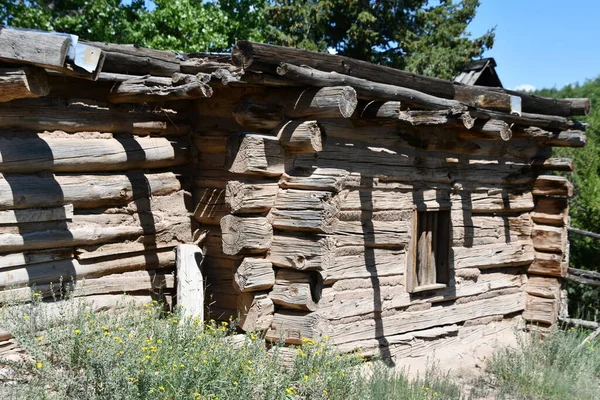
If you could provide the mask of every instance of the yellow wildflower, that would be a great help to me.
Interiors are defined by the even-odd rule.
[[[164,386],[160,386],[157,388],[161,391],[164,391],[165,390]]]
[[[41,369],[43,366],[43,362],[37,362],[37,363],[36,365],[38,369]]]
[[[297,392],[295,388],[291,387],[287,388],[285,390],[287,394],[293,395],[297,394]]]
[[[234,386],[237,386],[238,384],[237,380],[236,382],[235,380],[233,383]]]

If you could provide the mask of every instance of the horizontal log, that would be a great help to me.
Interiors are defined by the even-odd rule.
[[[5,254],[0,256],[0,270],[5,269],[9,269],[15,267],[60,260],[73,258],[73,249],[69,248],[59,248],[61,249],[56,249],[36,251],[31,251],[20,253]]]
[[[567,234],[566,227],[559,227],[543,225],[538,225],[536,224],[533,229],[532,234],[533,245],[536,250],[550,252],[562,253],[565,251],[567,243]]]
[[[72,222],[51,223],[32,224],[21,226],[14,232],[0,233],[0,253],[19,252],[41,249],[53,249],[113,242],[139,238],[143,234],[150,232],[158,236],[158,241],[163,241],[167,238],[181,239],[181,241],[189,240],[189,219],[185,217],[172,217],[157,212],[150,215],[144,214],[140,215],[106,214],[75,215]]]
[[[267,330],[270,326],[272,322],[275,309],[272,301],[265,293],[243,293],[238,296],[238,303],[237,307],[238,315],[238,327],[247,332],[258,332]]]
[[[567,273],[567,264],[564,260],[564,256],[561,254],[549,253],[537,251],[535,253],[535,259],[528,269],[528,273],[538,275],[545,276],[564,277]]]
[[[273,182],[265,181],[232,181],[227,182],[225,193],[225,202],[229,207],[232,214],[257,213],[269,211],[274,205],[278,190],[278,184]]]
[[[272,262],[274,266],[304,270],[328,270],[333,264],[335,259],[334,255],[335,241],[333,238],[326,236],[319,236],[315,235],[311,236],[294,234],[284,235],[279,233],[274,235],[271,247],[268,251],[267,255],[267,259]]]
[[[289,121],[280,128],[276,129],[276,135],[282,145],[287,152],[294,153],[313,153],[321,151],[323,148],[323,142],[322,133],[317,121]]]
[[[455,269],[470,268],[480,268],[478,269],[528,265],[534,261],[535,253],[533,247],[530,241],[521,241],[521,242],[497,244],[478,246],[469,248],[461,247],[456,247],[452,248],[451,263]]]
[[[207,188],[196,188],[194,191],[195,204],[194,219],[202,224],[215,225],[219,225],[221,218],[230,213],[230,209],[229,205],[225,200],[225,189]]]
[[[313,169],[298,169],[282,175],[279,184],[282,188],[308,189],[313,190],[327,190],[336,192],[340,191],[344,188],[346,180],[350,174],[349,172],[343,169],[331,168],[317,168]]]
[[[102,49],[106,56],[103,67],[103,72],[109,72],[136,75],[148,75],[170,77],[176,72],[180,72],[180,62],[175,52],[143,48],[136,45],[80,41],[81,42]]]
[[[334,209],[317,210],[313,209],[305,210],[286,209],[272,208],[267,217],[270,224],[276,229],[287,231],[314,232],[315,233],[332,233],[336,231],[338,222],[337,217],[338,211]]]
[[[534,224],[529,214],[525,213],[517,216],[483,215],[471,215],[462,210],[456,210],[451,213],[452,246],[457,247],[468,247],[492,244],[508,243],[522,241],[530,240]]]
[[[362,278],[368,278],[377,279],[388,276],[393,276],[404,275],[406,271],[406,254],[404,250],[372,249],[367,249],[360,247],[356,247],[351,249],[345,248],[340,248],[336,253],[333,264],[324,271],[325,279],[324,284],[330,284],[342,280]]]
[[[462,131],[458,131],[458,137],[464,139],[474,138],[475,139],[486,139],[507,141],[511,139],[513,135],[513,133],[508,123],[504,121],[495,119],[491,119],[486,121],[476,121],[470,130]]]
[[[569,232],[571,232],[588,237],[594,238],[596,239],[600,239],[600,234],[592,232],[587,231],[570,226],[567,228]]]
[[[181,185],[175,174],[168,172],[157,174],[144,174],[130,173],[126,175],[52,175],[48,176],[0,174],[0,210],[59,206],[71,203],[77,209],[127,204],[131,201],[145,197],[167,195],[180,190]]]
[[[334,237],[338,246],[360,246],[380,248],[393,248],[400,249],[406,247],[410,238],[410,223],[406,221],[401,221],[397,219],[392,221],[362,220],[360,218],[349,221],[338,221]]]
[[[177,86],[150,86],[143,83],[145,82],[129,81],[122,82],[114,86],[107,99],[112,103],[116,104],[125,103],[149,103],[179,100],[191,100],[200,98],[211,97],[213,92],[212,88],[208,85],[200,80]]]
[[[400,101],[407,105],[430,109],[452,109],[456,111],[463,111],[468,108],[456,100],[452,100],[436,97],[407,87],[395,86],[391,84],[383,83],[379,83],[334,72],[325,72],[302,66],[297,66],[292,64],[282,63],[277,69],[278,74],[285,77],[311,86],[326,87],[349,85],[356,90],[357,96],[364,99],[392,101]]]
[[[587,142],[587,138],[584,131],[572,129],[570,130],[563,131],[556,135],[553,135],[544,143],[549,146],[560,147],[574,147],[579,148],[585,146]]]
[[[534,296],[552,299],[560,299],[560,294],[561,286],[560,281],[556,278],[550,278],[538,276],[530,276],[524,288],[525,292],[533,296]]]
[[[222,234],[222,239],[223,253],[227,255],[248,254],[264,253],[270,248],[273,236],[273,228],[266,218],[262,217],[254,217],[242,218],[231,215],[227,215],[221,219],[220,223]]]
[[[234,274],[233,285],[236,290],[240,292],[255,291],[270,289],[275,283],[275,274],[272,263],[268,260],[259,258],[245,257]]]
[[[526,305],[523,313],[523,317],[527,322],[546,324],[551,325],[557,322],[558,318],[558,310],[559,302],[555,299],[551,299],[528,295],[526,301]]]
[[[533,221],[542,225],[549,225],[564,226],[568,225],[569,217],[569,200],[564,198],[539,197],[536,200],[535,210],[531,214]]]
[[[0,129],[15,129],[37,131],[51,131],[56,130],[68,132],[94,132],[131,133],[141,135],[153,134],[183,136],[189,131],[189,124],[172,112],[157,112],[149,109],[133,111],[107,107],[100,107],[82,103],[68,105],[60,99],[52,98],[41,98],[37,99],[23,99],[0,104]]]
[[[284,171],[284,151],[276,137],[254,134],[243,133],[230,135],[228,145],[229,152],[226,160],[229,172],[243,174],[256,174],[268,176],[276,176],[281,175]]]
[[[546,159],[539,159],[533,160],[532,165],[535,168],[541,170],[560,171],[564,171],[571,172],[574,170],[573,165],[573,160],[569,158],[548,158]]]
[[[573,185],[565,177],[549,175],[539,175],[535,181],[533,189],[533,195],[538,196],[561,197],[573,197]]]
[[[501,91],[491,91],[486,87],[474,85],[455,85],[454,88],[455,92],[454,99],[473,107],[511,113],[521,113],[521,100],[520,93],[515,95],[508,94]]]
[[[288,308],[312,311],[317,310],[322,288],[322,281],[319,274],[302,271],[296,271],[288,269],[279,269],[276,274],[275,280],[275,284],[269,294],[269,298],[276,304]]]
[[[559,116],[539,114],[529,113],[524,112],[517,115],[482,109],[475,109],[477,110],[470,111],[471,117],[486,120],[494,119],[497,120],[501,120],[511,125],[515,125],[522,128],[537,127],[553,130],[575,130],[583,128],[583,126],[580,122],[567,118]]]
[[[522,104],[522,109],[524,112],[554,115],[566,117],[573,116],[584,116],[589,114],[591,106],[590,99],[584,98],[568,98],[564,99],[548,98],[522,92],[507,89],[489,88],[485,90],[500,92],[515,96],[520,96]]]
[[[155,235],[149,235],[141,236],[132,240],[126,239],[116,243],[100,244],[96,245],[80,246],[75,248],[76,258],[79,260],[85,260],[109,257],[114,257],[118,255],[123,255],[128,256],[134,253],[142,253],[147,251],[156,250],[164,251],[174,248],[180,242],[176,240],[171,240],[165,241],[160,239]]]
[[[45,68],[60,70],[64,67],[71,40],[69,36],[36,31],[20,30],[10,29],[3,27],[0,31],[0,60],[11,63],[30,64]]]
[[[284,120],[284,107],[280,104],[275,104],[256,101],[248,98],[241,101],[235,106],[232,114],[237,123],[243,127],[255,130],[270,130],[275,128],[281,124]]]
[[[584,270],[572,268],[568,268],[567,274],[565,278],[570,281],[586,285],[595,286],[600,286],[600,272]]]
[[[359,104],[355,116],[358,118],[370,121],[394,121],[398,120],[403,109],[401,101],[369,101],[364,104]]]
[[[49,170],[57,172],[81,172],[120,171],[130,169],[162,168],[185,164],[190,161],[190,155],[187,143],[154,137],[148,138],[121,137],[109,139],[81,138],[14,137],[0,138],[0,172],[21,173],[29,173],[44,170]]]
[[[24,67],[20,68],[0,68],[0,102],[8,102],[16,99],[25,98],[34,98],[46,96],[50,91],[46,73],[42,68],[34,67]]]
[[[560,322],[564,323],[571,326],[579,327],[587,329],[597,329],[600,327],[600,323],[593,321],[588,321],[579,319],[567,318],[559,318]]]
[[[171,251],[164,252],[151,252],[141,255],[131,257],[84,264],[76,260],[62,260],[49,263],[41,263],[31,267],[19,268],[8,271],[0,271],[0,288],[25,286],[36,284],[57,283],[61,281],[66,282],[88,278],[93,278],[118,273],[148,269],[166,268],[174,266],[175,254]]]
[[[0,211],[0,225],[13,224],[18,224],[38,222],[57,221],[65,221],[73,218],[73,205],[71,204],[59,207],[37,208],[10,210]]]

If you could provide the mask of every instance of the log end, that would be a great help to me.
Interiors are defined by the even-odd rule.
[[[253,63],[253,47],[252,42],[243,40],[237,42],[232,50],[232,54],[231,56],[233,64],[238,67],[247,68]]]

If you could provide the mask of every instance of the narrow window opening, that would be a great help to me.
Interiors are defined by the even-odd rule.
[[[415,231],[416,235],[414,243],[416,248],[413,250],[415,254],[414,267],[411,272],[413,276],[408,278],[411,280],[412,292],[417,292],[442,288],[446,287],[449,282],[449,261],[450,239],[450,210],[441,210],[439,211],[423,211],[417,212],[416,219],[416,227]]]

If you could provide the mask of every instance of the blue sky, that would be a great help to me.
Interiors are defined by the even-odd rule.
[[[520,85],[531,85],[538,89],[555,87],[559,88],[570,83],[583,82],[588,78],[594,78],[600,75],[600,0],[481,0],[481,5],[469,29],[472,35],[479,36],[491,27],[496,26],[496,40],[493,49],[485,53],[484,56],[494,57],[498,65],[497,72],[505,88],[514,88]]]

